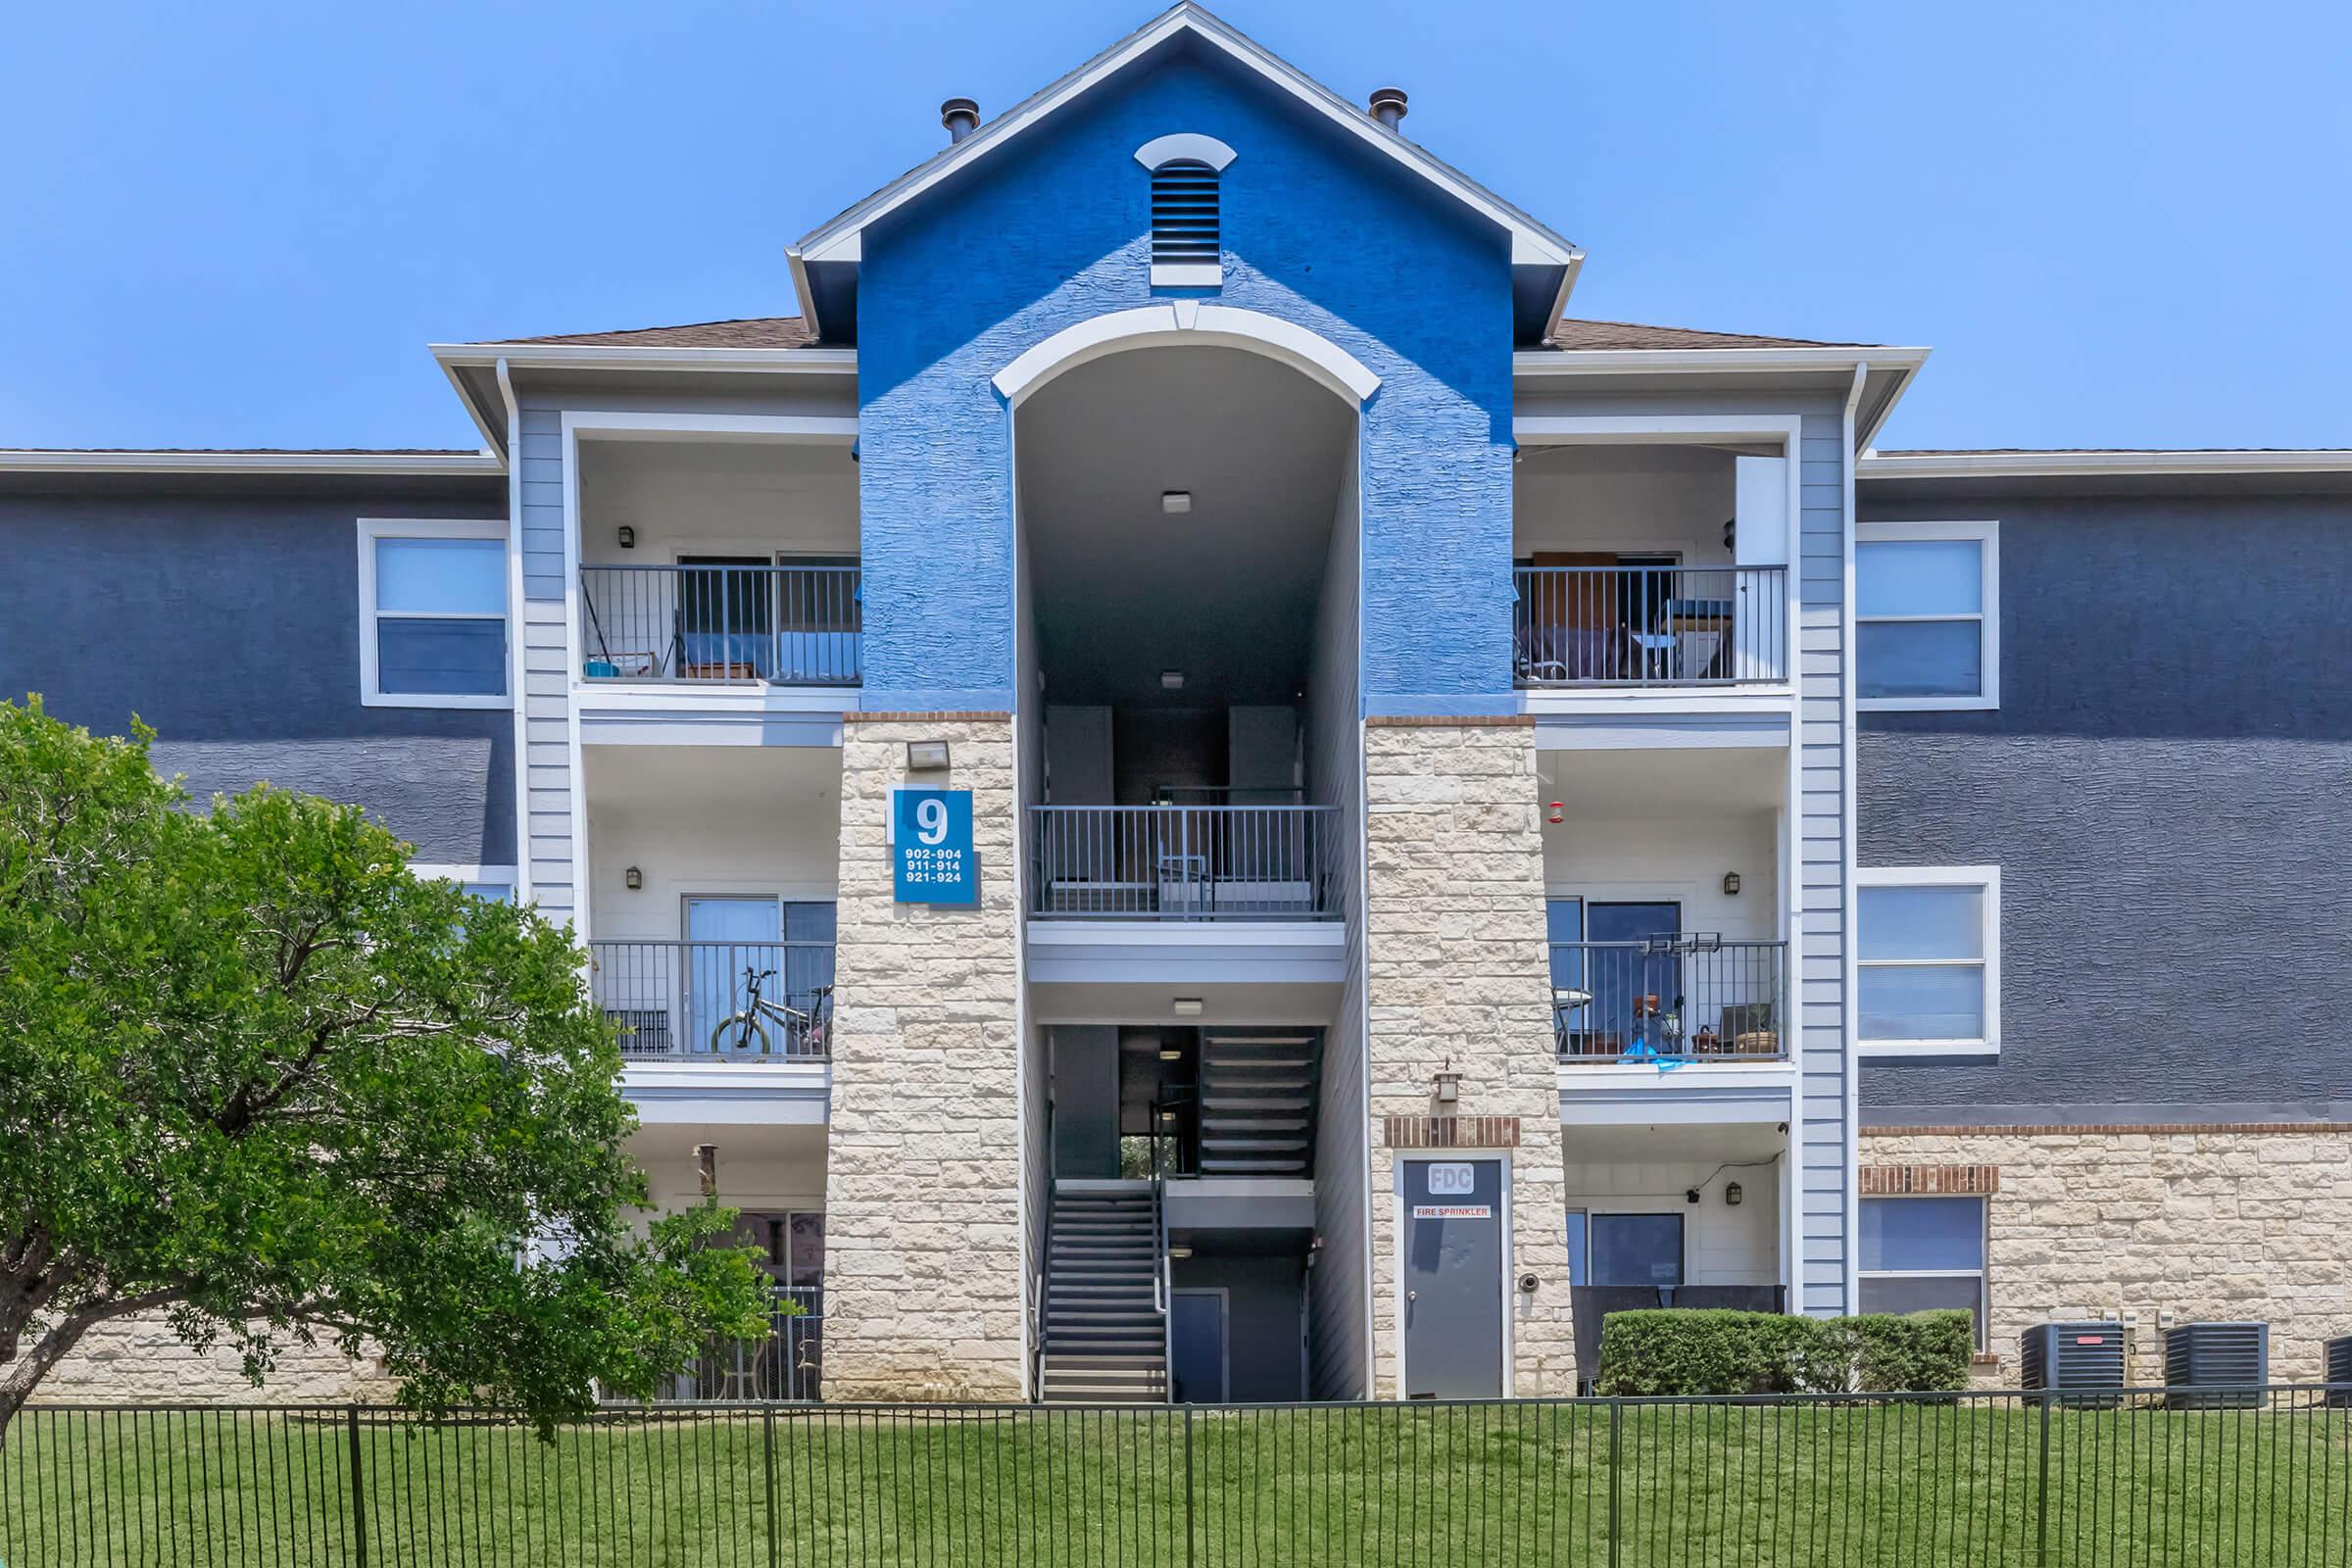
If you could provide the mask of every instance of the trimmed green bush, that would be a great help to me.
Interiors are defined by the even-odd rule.
[[[1856,1387],[1865,1392],[1932,1391],[1952,1393],[1966,1388],[1975,1346],[1972,1314],[1962,1309],[1936,1309],[1901,1315],[1866,1314],[1836,1321],[1852,1342]]]
[[[1974,1339],[1966,1311],[1940,1310],[1898,1316],[1881,1314],[1830,1319],[1721,1309],[1646,1309],[1608,1313],[1595,1390],[1603,1396],[1708,1396],[1793,1393],[1957,1391],[1966,1387]]]

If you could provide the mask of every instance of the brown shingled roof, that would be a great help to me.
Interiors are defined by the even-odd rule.
[[[1546,347],[1567,352],[1693,349],[1748,349],[1837,347],[1869,347],[1873,345],[1721,332],[1592,319],[1563,318]]]
[[[742,318],[613,331],[547,335],[496,341],[500,344],[633,347],[791,349],[813,346],[813,338],[803,317]],[[1578,318],[1563,319],[1547,348],[1566,352],[1692,349],[1749,349],[1875,346]]]
[[[630,347],[792,349],[812,346],[814,339],[803,317],[741,318],[610,331],[536,336],[493,341],[498,344],[569,345]]]

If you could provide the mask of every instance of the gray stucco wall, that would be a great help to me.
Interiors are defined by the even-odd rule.
[[[514,863],[514,720],[510,710],[365,708],[360,696],[356,518],[374,516],[501,516],[504,507],[399,495],[0,494],[0,694],[14,701],[38,691],[52,713],[105,734],[125,732],[134,711],[160,733],[152,755],[160,771],[181,772],[199,800],[263,780],[368,807],[433,863]]]
[[[1945,502],[1861,503],[1862,518],[1996,518],[2000,524],[2001,709],[1992,712],[1860,714],[1858,849],[1862,866],[1998,863],[2002,868],[2002,1051],[1996,1061],[1864,1062],[1863,1119],[1873,1124],[2259,1120],[2352,1115],[2352,1031],[2346,1030],[2345,977],[2351,973],[2352,668],[2342,626],[2352,579],[2352,501],[2342,497],[1985,497],[1982,492]]]

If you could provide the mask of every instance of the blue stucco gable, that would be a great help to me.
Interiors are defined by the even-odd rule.
[[[858,294],[861,494],[868,709],[994,710],[1014,707],[1015,567],[1011,415],[991,378],[1024,351],[1074,322],[1172,297],[1204,297],[1279,317],[1328,337],[1382,377],[1362,412],[1360,450],[1365,705],[1369,711],[1494,712],[1509,705],[1511,279],[1508,235],[1307,114],[1231,62],[1177,47],[1103,83],[1025,137],[864,232]],[[1214,135],[1238,151],[1222,181],[1223,285],[1214,291],[1152,289],[1148,277],[1149,185],[1134,150],[1172,130]]]

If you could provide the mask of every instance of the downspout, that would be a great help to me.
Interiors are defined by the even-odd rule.
[[[1843,810],[1841,856],[1841,1052],[1844,1066],[1843,1259],[1842,1302],[1844,1316],[1858,1311],[1859,1172],[1859,1063],[1857,1048],[1858,954],[1856,906],[1857,887],[1858,802],[1855,795],[1858,738],[1855,728],[1858,662],[1854,645],[1856,571],[1855,566],[1857,413],[1871,368],[1867,362],[1857,362],[1841,416],[1841,533],[1842,578],[1840,615],[1841,680],[1841,795]]]
[[[494,372],[504,405],[506,419],[504,454],[508,475],[509,540],[508,546],[510,621],[508,681],[514,718],[513,762],[514,808],[515,900],[519,904],[530,904],[533,895],[531,861],[528,850],[528,779],[522,645],[523,592],[519,410],[506,356],[495,362]]]

